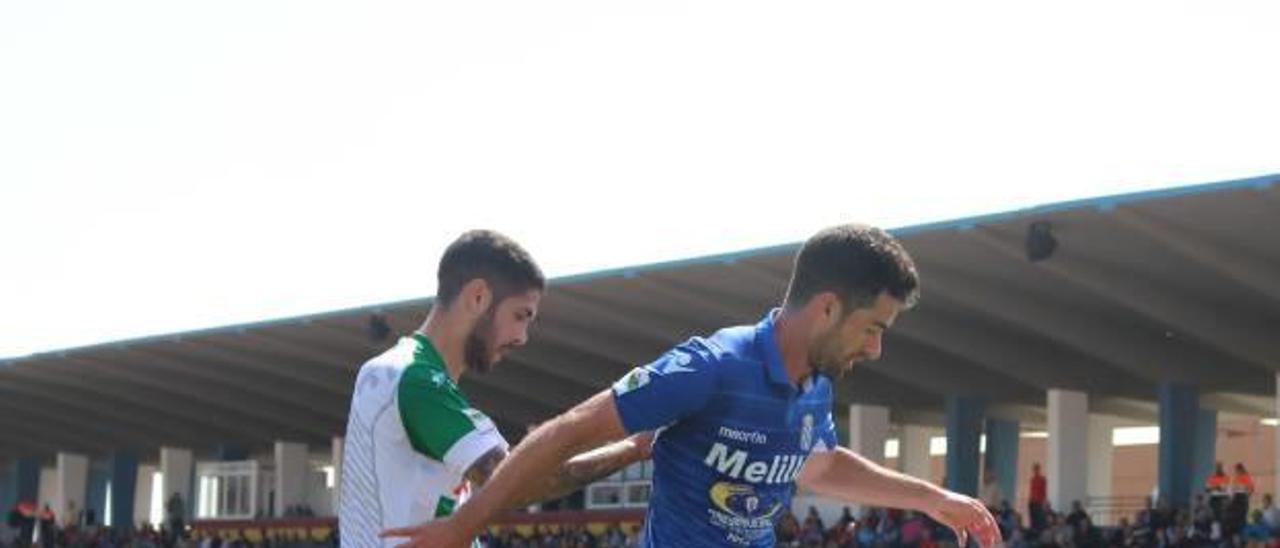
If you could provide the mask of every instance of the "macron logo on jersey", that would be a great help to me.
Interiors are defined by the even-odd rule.
[[[805,455],[796,454],[790,455],[774,455],[771,461],[748,461],[749,456],[748,452],[740,449],[731,451],[724,443],[715,442],[703,462],[730,478],[751,483],[780,484],[793,482],[800,472],[806,459]]]

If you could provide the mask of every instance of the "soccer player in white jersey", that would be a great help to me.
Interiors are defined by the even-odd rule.
[[[437,296],[423,327],[363,365],[357,377],[349,413],[343,462],[339,525],[342,545],[358,548],[396,544],[377,538],[381,530],[447,517],[467,498],[471,483],[482,484],[507,453],[508,445],[487,415],[471,406],[457,384],[464,371],[487,372],[505,353],[525,343],[545,288],[545,278],[529,254],[513,241],[497,232],[479,230],[466,233],[449,246],[439,264]],[[579,456],[541,482],[537,494],[513,506],[567,494],[629,463],[648,456],[649,440],[637,437]]]

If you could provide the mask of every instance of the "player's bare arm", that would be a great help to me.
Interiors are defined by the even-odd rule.
[[[529,478],[544,478],[556,474],[573,456],[591,448],[600,447],[625,437],[625,431],[617,412],[611,391],[605,390],[536,429],[506,458],[502,460],[485,485],[452,517],[415,526],[386,530],[383,537],[411,537],[401,546],[416,547],[463,547],[482,532],[487,523],[503,510],[535,497],[545,484]]]
[[[547,476],[535,493],[512,505],[517,508],[541,501],[557,499],[570,494],[631,464],[649,458],[652,441],[652,433],[641,433],[626,439],[578,455],[563,464],[556,473]],[[467,471],[466,478],[478,487],[485,484],[509,453],[505,448],[495,447],[478,459]]]
[[[993,546],[1001,540],[998,527],[993,517],[981,502],[969,497],[940,488],[925,481],[881,466],[843,447],[838,447],[831,451],[811,455],[796,480],[800,486],[821,495],[859,504],[917,510],[952,528],[963,546],[969,533],[984,547]]]

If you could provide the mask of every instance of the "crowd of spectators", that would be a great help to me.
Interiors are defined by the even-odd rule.
[[[981,497],[998,522],[1006,546],[1010,548],[1048,547],[1053,548],[1223,548],[1227,547],[1280,548],[1280,511],[1270,494],[1262,495],[1260,508],[1249,508],[1255,485],[1242,464],[1237,464],[1229,477],[1220,464],[1189,508],[1177,508],[1164,497],[1147,498],[1145,507],[1109,526],[1099,526],[1078,500],[1066,511],[1055,510],[1047,501],[1045,480],[1036,465],[1033,470],[1027,515],[1017,512],[1005,499],[994,505],[992,482],[984,483]],[[811,508],[802,522],[790,513],[783,516],[776,532],[780,547],[859,548],[927,548],[957,546],[955,533],[924,515],[912,512],[868,507],[856,517],[847,507],[834,524],[825,524],[816,509]]]
[[[993,503],[999,494],[991,475],[981,488],[981,497],[995,517],[1008,548],[1224,548],[1229,547],[1280,548],[1280,510],[1270,494],[1262,495],[1260,508],[1250,508],[1255,485],[1242,464],[1237,464],[1232,475],[1226,474],[1221,463],[1189,508],[1176,508],[1163,496],[1110,526],[1099,526],[1078,500],[1068,512],[1053,509],[1045,498],[1045,480],[1034,466],[1027,515],[1017,512],[1005,499]],[[0,530],[0,548],[56,547],[89,548],[317,548],[338,546],[336,529],[324,540],[304,538],[297,532],[263,530],[252,536],[258,541],[193,534],[189,528],[177,529],[145,527],[130,531],[94,526],[91,514],[85,523],[60,525],[49,507],[23,503],[12,508]],[[880,508],[865,508],[857,516],[847,507],[834,523],[826,524],[816,509],[811,507],[802,521],[789,511],[781,517],[776,530],[778,546],[785,548],[936,548],[957,546],[955,533],[921,513]],[[629,548],[639,544],[640,526],[615,524],[596,534],[581,524],[557,526],[539,525],[524,533],[514,527],[504,527],[481,539],[488,548]],[[294,517],[313,515],[309,508],[297,507],[287,512]],[[182,525],[180,520],[168,520],[174,525]],[[171,505],[176,514],[182,507]]]

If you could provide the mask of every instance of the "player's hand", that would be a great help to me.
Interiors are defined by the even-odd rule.
[[[962,548],[967,545],[967,540],[970,534],[982,548],[993,547],[1003,545],[999,529],[994,517],[980,501],[951,491],[943,491],[942,497],[936,501],[931,508],[926,509],[926,513],[934,520],[951,528],[956,535],[958,545]]]
[[[468,548],[472,541],[472,536],[465,532],[449,519],[440,519],[416,525],[385,530],[378,535],[382,538],[407,538],[405,542],[397,545],[397,548]]]

